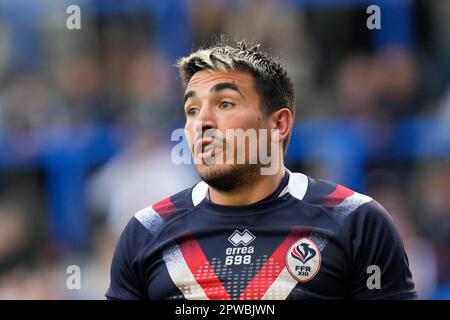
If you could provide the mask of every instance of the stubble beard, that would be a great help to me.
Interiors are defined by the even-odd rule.
[[[258,179],[260,168],[259,164],[216,164],[212,165],[198,164],[196,167],[201,179],[214,189],[226,192],[230,192],[252,184]]]
[[[234,163],[203,163],[196,164],[197,171],[202,180],[214,189],[225,192],[231,192],[253,184],[260,178],[263,165],[256,161],[256,163],[249,163],[249,151],[248,142],[245,143],[248,144],[244,147],[245,157],[244,163],[238,163],[237,159],[234,155],[238,152],[235,148],[233,155]],[[222,146],[225,152],[222,159],[227,159],[226,155],[228,151],[226,147],[227,143],[224,138]],[[265,148],[271,157],[270,140],[270,136],[269,139],[269,145]],[[220,152],[217,157],[222,157]],[[259,141],[259,136],[258,139],[256,143]],[[193,146],[191,150],[194,150]]]

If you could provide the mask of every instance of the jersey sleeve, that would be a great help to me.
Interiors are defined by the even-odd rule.
[[[143,271],[138,259],[138,255],[143,245],[149,241],[150,235],[137,219],[133,217],[129,222],[122,233],[116,246],[112,261],[110,272],[110,285],[105,295],[108,300],[133,300],[146,299],[147,295],[146,288],[145,271]]]
[[[394,225],[391,217],[381,205],[373,200],[359,207],[345,222],[350,239],[351,279],[351,299],[417,299],[407,256],[400,236]]]

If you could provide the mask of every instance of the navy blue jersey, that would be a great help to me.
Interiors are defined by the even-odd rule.
[[[312,179],[300,173],[287,173],[275,193],[254,204],[245,206],[226,206],[214,204],[209,200],[207,183],[202,182],[138,212],[127,225],[117,244],[111,267],[111,284],[105,296],[109,299],[253,299],[338,299],[342,298],[365,299],[410,299],[416,297],[406,254],[401,240],[387,212],[372,198],[327,181]]]

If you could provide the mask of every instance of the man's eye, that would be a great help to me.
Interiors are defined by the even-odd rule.
[[[186,112],[186,115],[191,116],[193,116],[197,114],[199,110],[198,108],[192,107],[193,108],[189,108]]]
[[[220,108],[225,109],[229,109],[233,107],[234,105],[235,104],[227,101],[222,101],[220,104]]]

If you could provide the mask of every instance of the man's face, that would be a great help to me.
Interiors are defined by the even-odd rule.
[[[249,148],[256,148],[250,143],[257,143],[248,138],[245,147],[227,138],[230,129],[241,129],[245,130],[252,129],[259,135],[259,129],[268,129],[268,119],[262,115],[260,108],[260,98],[255,88],[254,79],[250,74],[239,71],[213,72],[203,71],[196,72],[189,82],[186,89],[184,110],[186,115],[185,133],[189,143],[197,169],[202,179],[211,186],[221,190],[228,191],[252,181],[258,171],[259,165],[249,161]],[[239,162],[238,157],[244,153],[245,163]],[[230,151],[234,152],[231,161],[227,161],[230,157]],[[212,133],[212,135],[205,137],[205,133]]]

